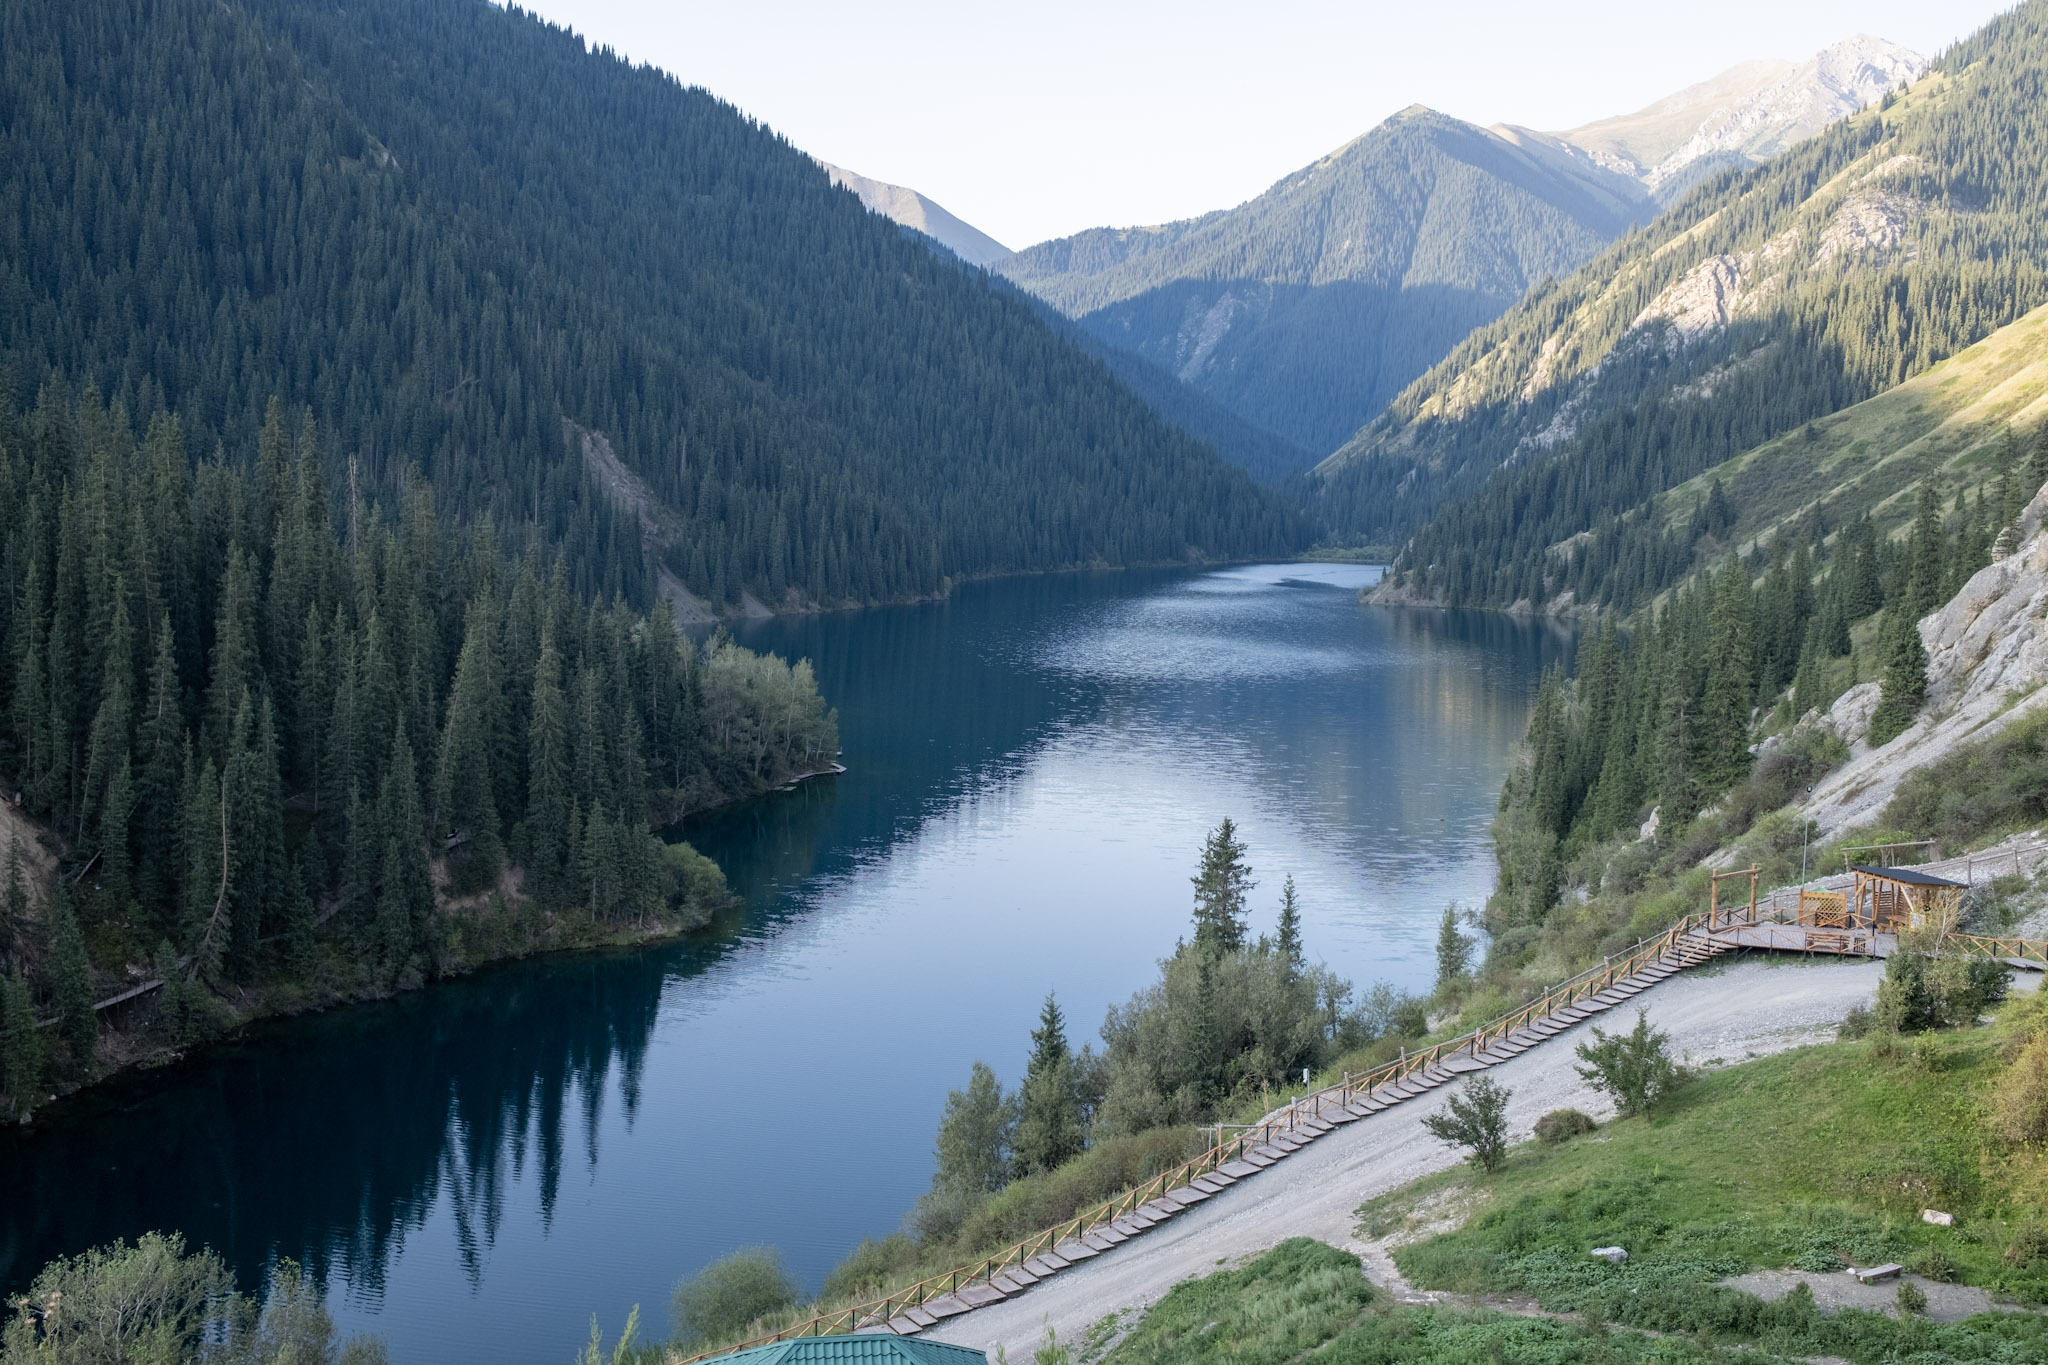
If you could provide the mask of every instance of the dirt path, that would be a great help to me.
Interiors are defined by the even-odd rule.
[[[1050,1324],[1064,1342],[1078,1343],[1089,1327],[1111,1313],[1148,1306],[1179,1281],[1257,1253],[1291,1236],[1308,1236],[1363,1252],[1353,1212],[1362,1202],[1454,1164],[1458,1157],[1422,1129],[1421,1118],[1441,1107],[1442,1099],[1431,1095],[1341,1127],[1259,1176],[1247,1179],[1161,1226],[1001,1303],[945,1320],[923,1335],[1027,1361]],[[1883,963],[1863,960],[1778,958],[1706,966],[1662,982],[1630,1003],[1645,1006],[1654,1025],[1670,1033],[1674,1047],[1696,1065],[1730,1063],[1833,1037],[1833,1027],[1853,1004],[1873,1001]],[[1568,1105],[1605,1118],[1612,1110],[1576,1075],[1574,1050],[1596,1024],[1609,1031],[1633,1026],[1632,1009],[1623,1005],[1491,1069],[1489,1074],[1513,1091],[1511,1130],[1524,1137],[1541,1113]]]

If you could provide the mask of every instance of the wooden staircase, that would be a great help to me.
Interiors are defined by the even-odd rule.
[[[1090,1260],[1273,1166],[1339,1128],[1427,1094],[1458,1077],[1498,1065],[1688,969],[1738,946],[1705,931],[1705,916],[1691,918],[1553,989],[1536,1000],[1472,1032],[1302,1096],[1235,1132],[1199,1157],[1001,1252],[861,1305],[822,1314],[727,1350],[739,1350],[800,1337],[875,1332],[914,1335],[948,1318],[1008,1299],[1082,1261]],[[675,1365],[690,1365],[720,1351],[676,1359]]]

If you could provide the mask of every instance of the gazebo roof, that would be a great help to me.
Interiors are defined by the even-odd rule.
[[[707,1365],[743,1362],[747,1365],[987,1365],[985,1352],[941,1342],[901,1337],[883,1331],[855,1334],[799,1338],[744,1350],[713,1358]]]
[[[1965,889],[1965,884],[1927,874],[1916,869],[1857,865],[1852,865],[1852,871],[1904,884],[1928,887]]]

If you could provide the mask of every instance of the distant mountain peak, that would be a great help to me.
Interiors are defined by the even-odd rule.
[[[1928,70],[1929,59],[1900,45],[1860,33],[1824,49],[1802,64],[1768,60],[1746,62],[1632,113],[1602,120],[1552,136],[1583,151],[1599,165],[1635,179],[1666,205],[1709,174],[1730,166],[1757,164],[1878,101],[1885,93],[1910,83]]]
[[[985,266],[992,261],[1011,254],[1011,249],[960,219],[915,189],[878,181],[814,157],[817,164],[827,172],[833,184],[851,190],[868,209],[934,239],[970,264]]]

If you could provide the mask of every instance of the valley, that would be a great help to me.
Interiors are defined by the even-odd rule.
[[[468,0],[28,0],[0,16],[0,1206],[0,1365],[417,1365],[450,1358],[686,1365],[731,1353],[1103,1365],[1231,1359],[2023,1361],[2048,1339],[2048,1019],[2030,974],[2048,954],[2048,237],[2048,0],[1964,19],[1897,14],[1900,43],[1816,6],[1679,36],[1675,18],[1568,43],[1583,15],[1448,34],[1442,14],[1185,16],[1141,36],[1122,12],[933,16],[620,7],[599,17]],[[1135,195],[1201,126],[1200,184]],[[1360,89],[1310,90],[1344,31]],[[1150,201],[1163,221],[1071,230]]]

